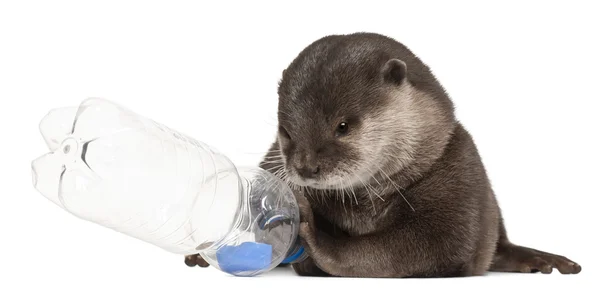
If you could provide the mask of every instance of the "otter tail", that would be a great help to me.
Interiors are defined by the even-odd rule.
[[[509,241],[502,217],[499,226],[499,236],[493,262],[489,270],[493,272],[511,272],[532,273],[541,272],[547,274],[551,273],[555,267],[561,274],[578,274],[581,270],[581,266],[565,257],[513,244]]]

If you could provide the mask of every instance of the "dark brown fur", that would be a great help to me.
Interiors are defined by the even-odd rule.
[[[381,35],[369,33],[358,33],[349,35],[333,35],[317,40],[302,51],[284,72],[279,87],[279,135],[260,166],[287,180],[296,192],[302,215],[300,234],[311,258],[292,266],[298,274],[312,276],[373,277],[452,277],[481,275],[488,271],[550,273],[554,267],[562,273],[579,273],[582,267],[567,258],[515,245],[508,240],[498,205],[472,137],[456,119],[451,100],[426,65],[401,43]],[[349,131],[341,133],[338,125],[342,122],[349,124]]]

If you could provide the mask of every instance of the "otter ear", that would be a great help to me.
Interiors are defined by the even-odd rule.
[[[282,74],[281,72],[281,76],[278,81],[278,85],[280,86],[282,84],[283,80],[284,76],[285,78],[286,69],[283,69]]]
[[[407,68],[406,63],[398,59],[391,59],[385,63],[382,69],[382,74],[385,80],[397,84],[401,84],[406,77],[407,73]]]

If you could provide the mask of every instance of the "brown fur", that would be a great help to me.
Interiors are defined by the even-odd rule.
[[[472,137],[455,118],[452,101],[425,64],[402,44],[388,37],[370,33],[356,33],[349,35],[333,35],[319,39],[303,50],[284,72],[279,87],[279,135],[260,166],[283,178],[296,191],[302,218],[300,233],[310,258],[293,266],[297,274],[314,276],[375,277],[452,277],[481,275],[488,271],[521,272],[551,272],[555,267],[562,273],[578,273],[582,267],[567,258],[515,245],[508,240],[498,204]],[[349,130],[340,132],[339,124],[344,122]]]

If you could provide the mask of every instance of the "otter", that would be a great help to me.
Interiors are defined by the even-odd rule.
[[[361,32],[352,34],[324,36],[303,49],[283,72],[278,85],[278,131],[274,141],[259,166],[286,181],[295,193],[300,207],[301,222],[299,234],[309,257],[301,262],[290,265],[299,276],[311,276],[426,278],[479,276],[489,271],[503,272],[550,273],[555,269],[564,274],[578,274],[582,266],[565,257],[514,244],[509,240],[496,197],[472,136],[456,118],[453,101],[426,64],[404,45],[391,37],[374,33]],[[207,266],[199,256],[186,256],[186,264]]]

